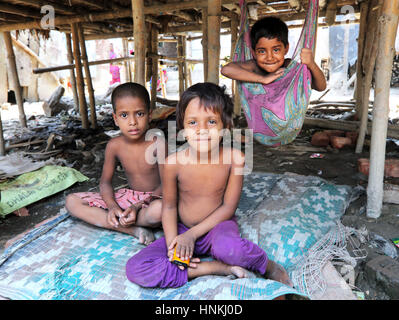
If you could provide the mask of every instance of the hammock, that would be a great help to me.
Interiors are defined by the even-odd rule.
[[[251,83],[238,81],[238,90],[240,97],[241,103],[249,128],[253,129],[254,139],[265,145],[272,146],[287,144],[293,141],[299,133],[302,127],[310,97],[311,89],[311,74],[306,65],[300,63],[300,53],[303,47],[314,49],[318,17],[319,0],[309,0],[309,5],[307,14],[300,38],[293,55],[292,60],[281,77],[269,84],[265,85],[258,83]],[[241,16],[240,34],[236,46],[233,61],[244,61],[253,59],[251,45],[248,12],[246,8],[245,0],[240,0]]]

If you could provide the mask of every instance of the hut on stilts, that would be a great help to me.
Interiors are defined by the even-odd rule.
[[[188,0],[184,1],[148,0],[114,0],[106,1],[84,0],[39,1],[35,0],[0,0],[0,52],[0,57],[4,57],[6,64],[0,62],[0,97],[5,97],[9,88],[14,90],[19,112],[20,125],[25,128],[27,124],[23,103],[23,95],[17,70],[14,51],[16,46],[22,46],[13,33],[19,30],[34,30],[45,33],[50,28],[66,34],[68,58],[64,66],[45,67],[35,53],[23,48],[37,63],[36,74],[69,69],[75,104],[80,113],[82,129],[96,128],[97,122],[95,108],[94,87],[91,79],[89,66],[94,65],[134,60],[134,73],[129,72],[127,79],[144,85],[152,77],[152,83],[157,83],[159,72],[159,60],[173,61],[179,68],[179,93],[183,92],[189,85],[190,73],[189,63],[202,63],[204,67],[204,81],[219,83],[220,61],[220,35],[230,33],[233,49],[237,40],[240,13],[239,0]],[[356,149],[357,154],[362,151],[366,134],[371,135],[367,214],[371,218],[379,218],[382,208],[386,136],[398,136],[399,128],[388,124],[390,83],[399,12],[399,0],[320,0],[319,25],[330,26],[340,23],[336,18],[352,8],[356,19],[350,23],[359,23],[358,52],[355,91],[356,111],[358,120],[351,123],[350,128],[359,132]],[[277,16],[286,21],[300,21],[289,27],[301,26],[300,20],[305,18],[308,0],[275,1],[271,0],[247,0],[247,4],[256,10],[258,18],[265,16]],[[85,41],[112,38],[134,38],[134,56],[96,61],[89,61]],[[186,56],[185,43],[189,40],[187,32],[202,32],[203,60],[196,60]],[[170,57],[158,54],[159,41],[177,41],[178,57]],[[316,121],[306,118],[305,123],[324,128],[336,129],[345,127],[345,123]],[[368,123],[370,89],[374,75],[375,94],[372,113],[373,123]],[[233,91],[235,98],[235,116],[241,113],[237,90]],[[4,156],[5,150],[0,118],[0,154]],[[158,98],[155,84],[151,91],[152,108]],[[89,97],[89,107],[84,97],[87,93]],[[88,107],[91,112],[88,118]]]

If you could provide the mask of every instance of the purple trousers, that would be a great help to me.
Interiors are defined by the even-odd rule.
[[[229,265],[239,266],[252,271],[256,271],[262,274],[265,273],[268,260],[267,254],[260,247],[248,240],[241,238],[237,223],[234,218],[229,220],[221,222],[206,234],[196,240],[194,252],[194,256],[205,255],[210,255],[215,259],[223,262]],[[161,237],[140,251],[128,260],[126,267],[126,275],[129,280],[143,287],[179,287],[185,284],[188,280],[187,269],[183,270],[179,269],[178,266],[169,261],[167,254],[167,248],[165,238]],[[178,227],[178,234],[186,232],[189,228],[179,222]]]

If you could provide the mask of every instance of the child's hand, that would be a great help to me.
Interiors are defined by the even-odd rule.
[[[171,243],[168,248],[168,255],[170,259],[171,260],[173,256],[173,250],[176,245],[176,256],[183,260],[191,259],[193,255],[195,242],[195,238],[191,233],[189,230],[184,233],[177,236]],[[172,256],[169,255],[170,250],[172,250]]]
[[[301,61],[301,63],[306,65],[309,66],[315,64],[314,57],[312,50],[307,48],[303,48],[300,55]]]
[[[263,84],[268,84],[274,81],[279,78],[279,77],[283,75],[285,68],[281,68],[279,69],[273,73],[271,73],[267,75],[262,77],[261,82]]]
[[[116,228],[119,227],[119,217],[120,217],[122,213],[122,209],[119,207],[113,207],[108,209],[107,222],[111,225]]]
[[[136,223],[137,213],[137,211],[135,207],[133,205],[122,212],[119,218],[119,223],[120,221],[121,226],[126,227]]]

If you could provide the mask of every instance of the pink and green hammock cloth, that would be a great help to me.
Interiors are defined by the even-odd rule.
[[[307,14],[300,38],[298,42],[291,61],[282,76],[273,82],[267,85],[238,81],[238,90],[240,97],[241,103],[248,125],[249,129],[253,129],[254,139],[265,145],[271,146],[275,146],[287,144],[293,141],[299,133],[302,127],[310,97],[311,91],[311,74],[306,65],[300,63],[300,53],[302,48],[310,48],[314,50],[318,16],[319,0],[309,0],[309,5]],[[245,0],[240,0],[241,14],[241,18],[240,33],[235,50],[233,61],[244,61],[253,59],[250,36],[249,17],[246,7]]]

